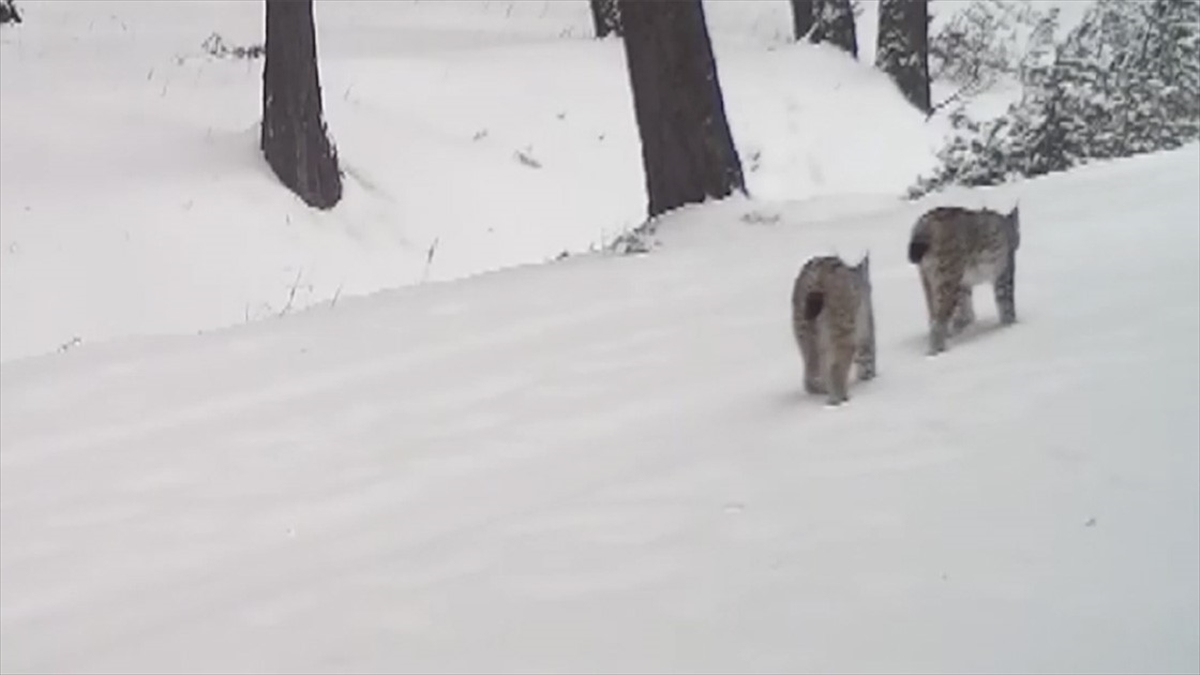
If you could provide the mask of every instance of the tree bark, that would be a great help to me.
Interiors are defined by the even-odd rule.
[[[929,21],[927,0],[880,0],[876,66],[888,74],[911,103],[927,115],[931,112],[928,59],[929,51],[928,28]]]
[[[742,169],[729,128],[701,0],[673,0],[669,1],[619,0],[624,32],[624,44],[645,169],[649,217],[654,217],[688,203],[701,203],[707,198],[723,198],[736,191],[745,192]]]
[[[611,34],[620,36],[623,34],[620,13],[617,0],[589,0],[595,31],[597,38],[604,38]]]
[[[850,0],[814,0],[814,18],[815,24],[810,34],[810,41],[815,43],[822,42],[828,42],[841,48],[857,58],[857,41],[853,9]]]
[[[790,0],[792,9],[794,36],[797,41],[805,39],[808,35],[814,24],[814,0]]]
[[[312,0],[266,0],[266,21],[265,60],[263,75],[263,116],[261,128],[261,148],[268,163],[281,182],[310,206],[321,209],[331,209],[342,197],[342,183],[335,149],[329,140],[323,115],[317,60]]]

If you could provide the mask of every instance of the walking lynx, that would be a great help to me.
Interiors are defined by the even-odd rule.
[[[794,284],[791,301],[793,333],[804,362],[804,382],[806,391],[815,394],[826,394],[829,405],[837,405],[849,399],[847,392],[850,366],[855,363],[859,380],[869,380],[876,375],[876,362],[874,324],[869,273],[869,255],[853,268],[837,257],[825,256],[811,258],[802,268]]]
[[[945,350],[947,337],[960,332],[975,320],[972,296],[973,287],[985,283],[992,284],[1001,324],[1008,325],[1016,321],[1014,290],[1015,270],[1015,255],[1020,243],[1019,213],[1017,206],[1007,215],[985,209],[977,211],[958,207],[937,207],[922,215],[913,226],[908,253],[909,261],[919,266],[929,317],[929,354],[936,354]]]

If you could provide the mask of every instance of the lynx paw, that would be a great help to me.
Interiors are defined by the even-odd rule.
[[[935,327],[931,332],[929,338],[929,344],[927,354],[930,356],[934,356],[942,352],[946,351],[946,331],[944,325]]]

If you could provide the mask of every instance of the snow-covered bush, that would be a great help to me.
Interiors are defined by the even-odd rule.
[[[960,112],[951,117],[956,132],[939,154],[941,167],[910,190],[910,196],[919,196],[947,184],[979,185],[1000,183],[1017,176],[1035,176],[1069,168],[1092,159],[1107,159],[1172,148],[1200,138],[1200,0],[1153,0],[1149,2],[1099,0],[1061,45],[1057,46],[1049,63],[1030,64],[1025,74],[1022,99],[1010,107],[1004,118],[985,122],[973,121]]]
[[[1054,33],[1058,24],[1058,7],[1052,7],[1044,11],[1029,0],[976,0],[949,17],[940,29],[931,34],[929,42],[929,68],[931,80],[948,83],[957,88],[952,100],[966,100],[986,91],[1005,78],[1022,79],[1030,67],[1044,61],[1053,44]]]
[[[15,5],[13,0],[0,0],[0,24],[11,23],[21,23],[22,19]]]

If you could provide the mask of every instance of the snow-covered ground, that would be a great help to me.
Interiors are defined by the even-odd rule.
[[[200,46],[214,31],[232,46],[262,41],[262,3],[247,0],[21,1],[25,23],[0,29],[0,361],[126,336],[195,332],[250,321],[401,285],[456,278],[600,246],[644,219],[645,201],[640,153],[621,44],[594,41],[586,1],[323,1],[315,4],[326,114],[346,173],[345,201],[329,214],[313,214],[277,183],[258,153],[261,61],[212,58]],[[886,77],[870,67],[871,21],[865,21],[861,64],[827,46],[789,45],[790,7],[784,0],[706,2],[733,132],[754,194],[767,199],[800,199],[843,194],[898,195],[930,166],[941,133],[910,108]]]
[[[656,251],[640,257],[591,256],[394,291],[199,336],[132,339],[5,363],[0,372],[0,670],[13,672],[1198,672],[1200,654],[1200,146],[1136,158],[1006,187],[938,196],[937,200],[1006,208],[1019,198],[1024,226],[1017,278],[1019,324],[999,330],[986,288],[978,294],[979,325],[938,358],[925,357],[924,301],[904,246],[910,222],[934,201],[898,206],[887,200],[827,199],[779,204],[736,199],[684,210],[664,221]],[[872,258],[880,375],[838,409],[800,393],[800,361],[789,335],[787,301],[793,276],[805,257],[834,250],[853,258],[868,248]]]
[[[650,256],[586,255],[501,271],[599,245],[643,219],[641,164],[620,43],[594,41],[583,0],[318,1],[318,37],[327,114],[347,175],[345,202],[326,215],[305,210],[267,172],[257,151],[260,63],[208,58],[199,45],[214,31],[236,46],[261,40],[262,3],[239,0],[20,2],[27,21],[0,34],[0,672],[1200,672],[1200,145],[994,189],[950,192],[910,205],[895,199],[930,162],[942,129],[917,115],[871,63],[872,7],[860,19],[861,64],[825,47],[787,44],[791,16],[784,0],[705,1],[733,131],[754,197],[687,208],[664,220]],[[1024,230],[1017,275],[1018,325],[1000,331],[988,288],[976,290],[980,324],[936,359],[924,356],[926,310],[904,243],[914,217],[937,202],[1006,208],[1019,199]],[[836,251],[853,260],[871,251],[881,375],[836,410],[802,393],[787,304],[794,275],[806,257]]]

